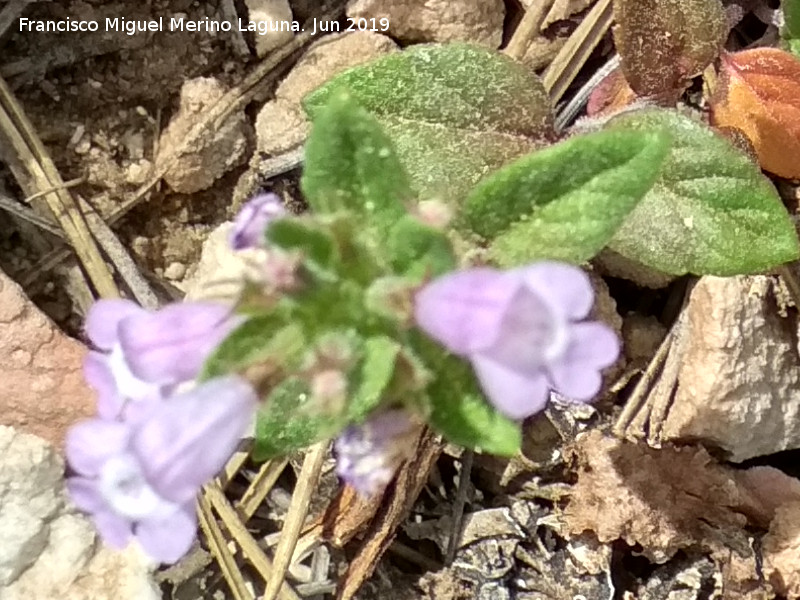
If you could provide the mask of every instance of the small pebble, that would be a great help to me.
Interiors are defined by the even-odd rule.
[[[186,267],[183,263],[174,262],[168,265],[164,271],[164,278],[171,280],[179,280],[183,278],[186,272]]]

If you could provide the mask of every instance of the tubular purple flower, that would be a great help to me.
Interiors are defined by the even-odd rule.
[[[138,412],[160,400],[178,384],[196,377],[209,353],[238,323],[238,319],[231,316],[229,307],[219,304],[201,302],[174,304],[150,313],[128,300],[100,300],[91,308],[87,317],[86,330],[90,339],[99,351],[88,353],[84,363],[84,372],[87,382],[98,392],[98,413],[101,417],[113,419],[129,412]]]
[[[234,224],[229,241],[231,247],[235,250],[264,247],[265,243],[264,234],[269,222],[282,217],[287,213],[280,198],[273,193],[256,195],[244,205],[234,220]]]
[[[524,418],[544,409],[552,389],[577,401],[588,401],[599,392],[602,384],[601,370],[615,362],[620,352],[619,340],[610,328],[600,322],[583,322],[592,307],[594,294],[587,275],[578,267],[552,262],[540,263],[504,272],[489,268],[477,268],[446,275],[432,282],[419,291],[415,298],[415,320],[422,329],[452,352],[470,360],[480,383],[488,398],[499,411],[512,418]]]
[[[222,469],[252,420],[257,400],[254,390],[241,378],[231,376],[213,380],[158,404],[139,421],[114,421],[94,419],[76,425],[67,433],[66,457],[76,475],[67,479],[67,489],[76,506],[91,515],[102,538],[112,547],[122,548],[134,538],[155,561],[174,563],[189,549],[196,535],[194,500],[202,485]]]
[[[413,442],[420,429],[419,425],[412,420],[407,412],[402,410],[390,410],[372,417],[363,424],[350,426],[336,439],[334,446],[337,462],[336,470],[339,477],[363,496],[369,496],[377,494],[390,482],[401,463],[411,457],[415,450]]]

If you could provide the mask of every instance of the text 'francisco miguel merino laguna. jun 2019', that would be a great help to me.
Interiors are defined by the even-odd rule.
[[[254,21],[241,18],[235,21],[209,19],[191,20],[183,16],[163,17],[146,20],[133,20],[120,17],[91,20],[66,19],[60,20],[41,20],[26,18],[19,18],[19,31],[43,33],[92,32],[102,31],[111,32],[119,32],[129,35],[148,32],[181,31],[217,33],[236,30],[242,32],[248,31],[260,34],[278,31],[300,32],[309,29],[313,35],[319,32],[372,31],[386,31],[389,27],[389,18],[371,19],[347,19],[346,22],[313,20],[304,28],[301,22],[290,20]]]

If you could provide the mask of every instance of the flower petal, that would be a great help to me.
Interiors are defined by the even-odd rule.
[[[99,491],[95,480],[76,476],[65,479],[65,485],[70,499],[77,508],[84,512],[93,513],[107,509],[107,505]]]
[[[424,286],[415,296],[415,318],[418,325],[429,335],[455,353],[464,355],[488,347],[496,340],[507,306],[520,287],[520,281],[497,270],[486,268],[477,268],[444,275]]]
[[[236,250],[261,247],[265,246],[265,230],[270,222],[285,215],[286,211],[280,198],[275,194],[270,193],[257,195],[244,205],[234,220],[234,226],[231,232],[229,242],[231,247]]]
[[[528,266],[519,268],[509,272],[521,277],[530,290],[537,294],[549,305],[551,309],[571,320],[579,320],[585,318],[591,309],[594,301],[594,292],[588,275],[580,268],[562,263],[544,261]]]
[[[96,352],[89,352],[84,359],[83,366],[84,377],[89,385],[97,394],[97,412],[101,418],[111,420],[117,418],[120,414],[124,405],[124,399],[118,394],[116,382],[109,365],[107,355]]]
[[[529,374],[534,375],[541,372],[549,357],[562,355],[569,341],[569,323],[565,321],[560,313],[552,311],[547,303],[524,286],[521,286],[508,304],[502,320],[497,338],[492,346],[481,351],[481,355],[518,372],[522,375]]]
[[[491,404],[505,415],[513,419],[522,419],[537,413],[544,409],[549,398],[549,385],[544,372],[523,375],[516,371],[485,357],[474,355],[471,360],[480,384]]]
[[[549,377],[555,390],[573,400],[582,401],[590,400],[600,391],[602,384],[601,370],[613,364],[618,358],[620,351],[620,342],[615,333],[605,324],[597,322],[576,323],[571,326],[571,341],[562,359],[549,365],[547,369]]]
[[[93,477],[99,474],[104,463],[111,457],[124,452],[130,440],[131,430],[129,424],[99,419],[90,419],[74,425],[67,433],[65,444],[65,453],[70,466],[78,473],[85,476]]]
[[[220,471],[232,454],[251,423],[257,404],[256,391],[243,379],[233,375],[206,382],[193,389],[158,405],[146,418],[133,438],[132,444],[147,479],[161,497],[181,505],[193,498],[201,486]]]
[[[95,302],[88,311],[85,325],[86,333],[93,344],[101,350],[109,350],[118,342],[118,327],[123,320],[132,316],[146,314],[145,310],[130,300],[118,299],[105,299]]]
[[[129,521],[109,511],[98,511],[92,515],[92,519],[103,541],[109,546],[116,549],[122,549],[126,547],[132,538],[133,532],[133,524]]]
[[[239,321],[230,318],[231,308],[221,304],[206,302],[193,302],[169,305],[155,313],[149,313],[125,320],[120,327],[120,342],[126,362],[135,376],[147,382],[168,384],[191,380],[197,376],[205,360],[213,349],[235,326]]]
[[[172,564],[176,562],[187,553],[196,537],[197,529],[197,521],[193,502],[189,502],[183,507],[164,520],[144,520],[137,524],[135,531],[135,536],[145,552],[154,560],[161,563]]]

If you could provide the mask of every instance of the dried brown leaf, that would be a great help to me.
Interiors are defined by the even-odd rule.
[[[617,25],[614,32],[616,45],[622,60],[622,69],[631,88],[640,96],[675,97],[685,88],[686,81],[700,72],[716,58],[728,33],[727,20],[720,0],[614,0],[614,8]]]
[[[444,446],[431,431],[426,428],[421,434],[416,455],[402,467],[393,485],[387,491],[380,509],[372,523],[362,545],[339,582],[336,600],[352,600],[359,589],[372,574],[380,558],[394,540],[397,529],[410,510],[427,480],[430,471]]]

